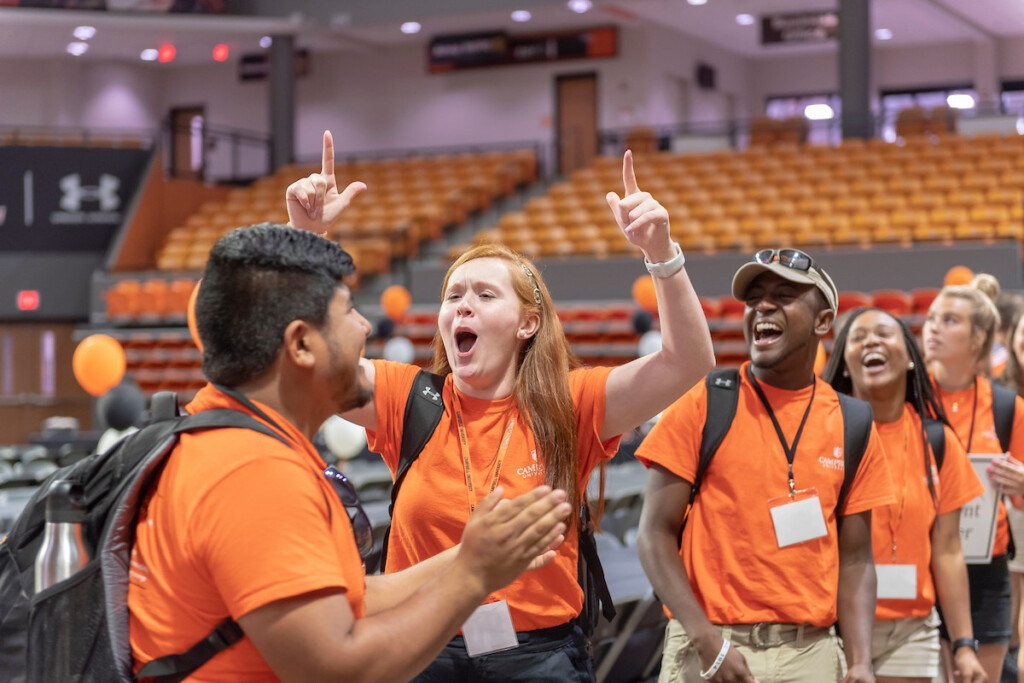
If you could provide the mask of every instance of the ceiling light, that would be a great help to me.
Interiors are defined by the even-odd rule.
[[[591,0],[568,0],[567,4],[570,10],[576,13],[582,14],[590,10],[593,5]]]
[[[707,0],[687,0],[688,4],[696,6],[705,5],[707,2]]]
[[[532,18],[532,14],[526,10],[516,10],[511,13],[511,19],[516,22],[527,22]]]
[[[86,26],[79,26],[74,29],[73,34],[76,39],[80,41],[86,41],[92,38],[96,34],[96,29],[91,26]]]
[[[880,28],[875,30],[874,34],[876,39],[881,40],[888,40],[892,39],[893,35],[892,31],[887,28]]]
[[[749,26],[755,23],[755,18],[753,15],[746,13],[742,13],[735,16],[736,23],[742,26]]]
[[[946,100],[949,107],[956,109],[972,109],[975,105],[975,100],[973,96],[967,93],[954,93],[947,96]]]
[[[221,62],[225,61],[229,58],[230,49],[228,45],[224,43],[220,43],[215,45],[212,51],[212,58],[216,61]]]
[[[174,60],[176,53],[176,49],[173,44],[165,43],[158,48],[158,53],[157,60],[162,63],[168,63]]]
[[[402,23],[400,29],[403,34],[415,34],[420,32],[421,28],[421,24],[417,22],[412,21]]]
[[[264,36],[260,38],[259,43],[260,47],[266,49],[271,47],[273,41],[270,36]]]
[[[69,53],[75,56],[80,56],[84,54],[88,49],[88,44],[84,42],[72,42],[67,45],[66,50]]]
[[[830,105],[823,103],[818,103],[816,104],[810,104],[805,107],[804,114],[805,117],[810,120],[829,120],[834,118],[834,111]]]
[[[158,50],[153,48],[143,49],[140,54],[140,58],[144,61],[156,61],[158,57]]]

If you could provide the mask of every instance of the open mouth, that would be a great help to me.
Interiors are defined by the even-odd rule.
[[[875,370],[883,368],[887,365],[888,360],[881,352],[871,352],[862,358],[862,365],[868,370]]]
[[[756,345],[767,345],[772,343],[781,337],[783,331],[781,326],[772,321],[761,321],[754,324],[753,339]]]
[[[459,331],[455,333],[455,342],[459,353],[465,354],[470,352],[475,345],[477,339],[477,335],[468,331]]]

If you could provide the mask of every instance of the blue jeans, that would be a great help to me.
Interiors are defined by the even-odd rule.
[[[561,626],[534,631],[518,632],[519,648],[469,658],[462,636],[457,636],[449,642],[441,653],[424,672],[413,680],[417,683],[482,683],[486,682],[537,683],[543,682],[558,683],[568,682],[589,683],[594,681],[593,662],[588,653],[585,638],[580,628],[571,622]]]

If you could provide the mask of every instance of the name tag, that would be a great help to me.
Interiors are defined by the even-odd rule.
[[[877,599],[915,599],[917,595],[917,567],[913,565],[875,564],[877,580]]]
[[[779,549],[826,536],[827,529],[819,498],[816,491],[798,491],[795,500],[788,497],[768,502]]]
[[[462,626],[462,631],[468,655],[472,657],[510,649],[517,648],[519,644],[511,619],[510,612],[506,601],[502,600],[478,607]]]

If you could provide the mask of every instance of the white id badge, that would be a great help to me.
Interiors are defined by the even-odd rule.
[[[815,488],[797,491],[794,498],[787,496],[769,501],[769,507],[777,539],[778,547],[782,548],[826,536],[828,533],[819,497]]]
[[[916,565],[876,564],[875,567],[877,579],[877,599],[915,599],[917,595],[917,569]]]
[[[485,604],[477,608],[462,626],[462,632],[468,655],[472,657],[499,651],[517,648],[519,643],[512,622],[508,606],[505,600]]]

